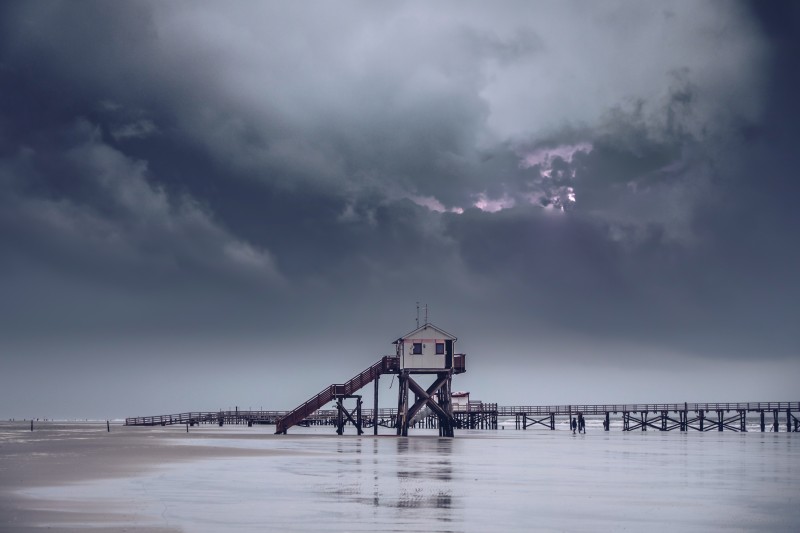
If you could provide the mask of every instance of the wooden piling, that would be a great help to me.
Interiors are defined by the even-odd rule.
[[[374,397],[373,420],[373,434],[378,436],[378,414],[379,382],[380,376],[377,376],[374,381]]]

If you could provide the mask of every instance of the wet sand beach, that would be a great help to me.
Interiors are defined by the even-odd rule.
[[[271,435],[272,426],[254,427],[235,426],[191,428],[188,435],[183,427],[129,428],[114,425],[108,434],[104,424],[44,424],[32,433],[19,424],[0,424],[0,531],[182,531],[200,533],[223,531],[676,531],[795,531],[800,520],[800,441],[796,434],[718,433],[603,432],[591,428],[585,436],[563,431],[460,431],[454,440],[438,438],[433,431],[416,431],[413,437],[336,435],[330,427],[298,429],[285,436]]]
[[[30,422],[0,422],[0,531],[22,531],[44,529],[51,531],[80,531],[90,527],[94,531],[181,531],[181,527],[164,527],[162,519],[138,513],[131,501],[121,497],[117,501],[112,497],[101,502],[90,500],[32,498],[24,495],[25,491],[53,487],[68,495],[71,488],[81,483],[107,479],[129,478],[151,474],[166,465],[176,465],[204,459],[230,457],[261,457],[278,452],[266,450],[217,446],[211,442],[205,445],[175,446],[170,444],[173,439],[180,439],[184,444],[202,436],[194,431],[186,434],[183,427],[157,428],[128,428],[115,423],[109,433],[105,422],[34,422],[34,430],[30,431]],[[235,437],[240,440],[255,437],[241,434]],[[207,441],[214,436],[206,434],[202,437]]]

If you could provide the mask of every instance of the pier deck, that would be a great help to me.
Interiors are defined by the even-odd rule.
[[[758,417],[760,431],[800,432],[800,402],[768,402],[633,404],[550,405],[538,406],[527,405],[507,406],[473,401],[469,405],[454,409],[453,413],[460,429],[498,429],[498,419],[515,419],[515,428],[523,430],[538,425],[555,430],[555,417],[596,416],[604,417],[606,430],[610,429],[610,416],[621,417],[623,431],[646,430],[673,431],[746,431],[747,415]],[[300,417],[299,411],[251,410],[204,411],[126,418],[125,426],[152,426],[210,424],[277,424],[294,412],[295,425],[338,425],[338,409],[312,409],[310,405],[304,409],[309,412]],[[394,427],[397,414],[396,408],[384,408],[376,410],[364,408],[362,415],[365,427],[379,426]],[[435,417],[421,417],[416,423],[416,427],[436,427]]]

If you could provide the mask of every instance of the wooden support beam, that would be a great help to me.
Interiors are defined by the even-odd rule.
[[[413,418],[420,409],[427,404],[435,413],[441,417],[449,418],[452,416],[447,413],[433,400],[432,395],[441,388],[447,382],[448,376],[441,376],[431,385],[426,392],[419,384],[410,377],[408,379],[409,387],[414,391],[418,398],[414,405],[409,409],[409,418]],[[440,398],[445,394],[439,394]]]
[[[337,409],[337,421],[336,423],[337,427],[336,431],[338,435],[342,435],[344,431],[344,415],[345,411],[343,405],[343,398],[338,396],[336,405]]]
[[[373,406],[374,404],[373,413],[373,429],[374,435],[378,435],[378,424],[379,400],[378,402],[379,394],[379,384],[380,376],[377,376],[374,381],[374,399]]]
[[[440,389],[438,397],[439,401],[439,405],[444,412],[444,416],[439,416],[439,435],[445,437],[454,437],[454,424],[452,404],[452,392],[451,388],[452,378],[452,369],[439,374],[439,378],[445,380]],[[481,427],[485,428],[487,421],[484,415],[480,421]]]
[[[353,395],[345,396],[343,395],[336,398],[337,416],[337,434],[342,435],[344,432],[344,425],[349,421],[356,428],[358,435],[363,434],[362,405],[362,397],[359,395]],[[344,398],[356,398],[356,405],[351,412],[344,407]]]
[[[408,423],[409,419],[408,402],[409,381],[410,377],[408,371],[402,371],[398,376],[399,380],[398,401],[398,409],[396,419],[397,435],[402,436],[408,436]]]

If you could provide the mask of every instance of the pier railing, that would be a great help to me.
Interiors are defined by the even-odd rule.
[[[287,411],[219,410],[221,411],[189,412],[165,415],[130,417],[125,419],[125,425],[134,426],[147,426],[183,424],[216,423],[220,420],[238,420],[243,421],[250,420],[257,423],[273,423],[280,417],[285,415]]]
[[[750,402],[728,403],[683,403],[624,404],[590,404],[531,406],[498,406],[498,416],[514,416],[518,414],[535,415],[568,415],[580,413],[584,415],[602,415],[609,413],[630,412],[634,413],[645,412],[673,412],[688,411],[692,412],[707,411],[745,411],[749,412],[796,410],[800,410],[800,402]]]
[[[292,420],[294,425],[308,419],[319,420],[334,419],[338,412],[334,409],[320,409],[328,402],[333,400],[336,394],[343,393],[348,396],[373,380],[376,372],[391,372],[395,370],[396,358],[388,356],[344,384],[327,387],[299,407],[291,411],[265,410],[228,410],[188,412],[164,415],[130,417],[125,419],[125,426],[149,426],[183,424],[218,423],[222,421],[226,423],[250,422],[268,424],[279,424],[280,420]],[[800,412],[800,402],[673,403],[631,404],[583,404],[534,406],[530,405],[500,406],[494,403],[473,402],[465,406],[454,406],[453,413],[494,413],[498,416],[515,417],[519,415],[544,417],[552,414],[557,416],[586,415],[603,415],[611,413],[709,412]],[[397,408],[380,408],[378,412],[378,419],[390,419],[396,416]],[[363,409],[364,419],[372,419],[374,415],[372,409]]]

